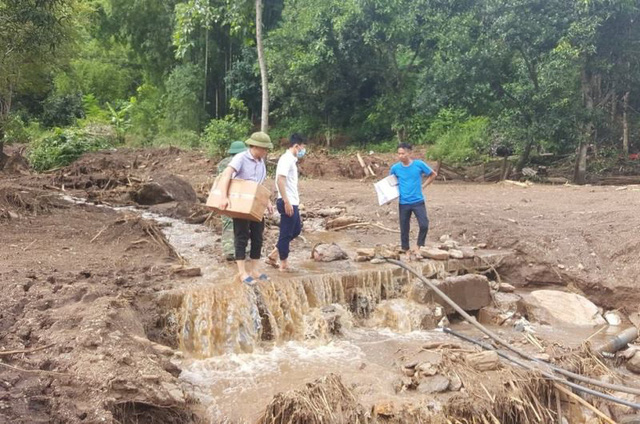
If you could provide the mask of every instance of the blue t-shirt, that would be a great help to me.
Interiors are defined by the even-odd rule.
[[[425,200],[422,191],[422,175],[428,176],[432,174],[432,169],[424,162],[420,160],[413,160],[410,165],[405,166],[400,162],[393,165],[390,170],[390,175],[395,175],[398,181],[399,199],[399,204],[414,204]]]

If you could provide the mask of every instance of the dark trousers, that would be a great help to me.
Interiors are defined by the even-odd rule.
[[[280,229],[279,238],[276,246],[278,250],[280,260],[287,260],[290,252],[290,242],[301,234],[302,226],[298,206],[293,205],[294,212],[292,216],[287,216],[285,212],[284,201],[281,199],[277,199],[277,209],[281,216],[280,223]]]
[[[249,240],[251,240],[250,254],[250,258],[256,260],[260,260],[263,242],[264,220],[258,222],[247,220],[234,218],[233,221],[235,258],[237,260],[246,260],[246,250]]]
[[[401,246],[403,250],[408,250],[410,247],[409,243],[410,223],[412,213],[416,216],[419,226],[419,232],[417,245],[424,247],[429,227],[429,222],[426,209],[425,202],[423,201],[413,204],[399,204],[399,214],[401,237]]]

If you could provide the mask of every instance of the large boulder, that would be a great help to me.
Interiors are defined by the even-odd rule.
[[[489,281],[485,276],[476,274],[468,274],[460,276],[450,277],[443,281],[431,280],[443,292],[465,311],[476,311],[486,306],[490,305],[492,300],[491,295]],[[411,289],[410,294],[411,299],[417,302],[426,304],[437,303],[443,306],[447,314],[453,313],[454,309],[446,303],[435,293],[431,290],[429,286],[420,280],[417,280]]]
[[[146,183],[137,191],[132,193],[132,197],[135,202],[142,205],[152,205],[170,202],[187,202],[194,203],[198,200],[196,193],[192,186],[186,181],[174,175],[165,174],[154,177],[152,181]]]
[[[524,309],[530,321],[538,322],[544,324],[557,324],[573,326],[595,326],[607,323],[600,314],[597,306],[584,297],[578,294],[565,292],[554,290],[537,290],[524,297],[521,302]]]

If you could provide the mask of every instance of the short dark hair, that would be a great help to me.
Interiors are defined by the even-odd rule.
[[[411,144],[404,142],[402,142],[398,144],[398,149],[402,148],[403,149],[408,150],[412,150],[412,148]]]
[[[290,146],[293,146],[297,144],[304,144],[307,140],[305,136],[297,133],[293,133],[289,138],[289,142]]]

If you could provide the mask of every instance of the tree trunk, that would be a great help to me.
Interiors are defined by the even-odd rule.
[[[266,61],[264,56],[262,16],[263,12],[263,0],[256,0],[256,37],[258,57],[260,68],[261,77],[262,99],[261,127],[261,131],[267,132],[269,127],[269,102],[268,81]]]
[[[203,101],[203,108],[206,114],[207,100],[207,88],[208,72],[209,50],[209,29],[205,27],[205,44],[204,67],[204,78]]]
[[[523,171],[522,170],[528,162],[533,144],[533,136],[529,134],[523,151],[520,156],[520,157],[516,166],[516,173],[519,174]]]
[[[628,91],[624,94],[623,101],[623,151],[625,155],[625,159],[629,154],[629,135],[628,114],[629,100],[630,92]]]
[[[577,184],[582,185],[586,183],[586,179],[587,151],[588,145],[585,141],[581,141],[579,145],[576,160],[574,175],[574,182]]]
[[[587,111],[587,121],[583,123],[581,138],[577,152],[574,173],[574,183],[581,185],[586,183],[587,153],[588,146],[592,143],[593,137],[593,132],[594,128],[592,119],[594,106],[594,85],[595,79],[588,71],[588,64],[585,63],[581,78],[581,83],[584,107]]]

